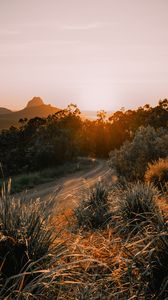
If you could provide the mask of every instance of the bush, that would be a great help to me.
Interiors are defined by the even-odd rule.
[[[128,228],[132,230],[138,229],[139,231],[139,226],[143,224],[148,224],[152,222],[153,223],[157,225],[155,226],[162,226],[163,222],[161,214],[157,205],[155,201],[158,196],[158,192],[153,186],[145,184],[139,182],[137,183],[128,185],[126,189],[123,193],[121,193],[119,201],[119,213],[121,217],[125,227],[123,228]]]
[[[168,183],[168,158],[166,159],[161,159],[153,163],[148,165],[148,168],[145,174],[145,181],[151,183],[152,183],[161,190],[165,190]]]
[[[168,135],[168,131],[161,128],[157,130],[149,126],[145,128],[141,126],[136,132],[134,137],[132,141],[128,141],[123,144],[120,149],[115,150],[110,153],[110,158],[109,163],[111,168],[116,170],[117,174],[121,177],[125,177],[127,181],[142,180],[144,176],[148,163],[149,163],[160,158],[165,158],[167,155]]]
[[[2,195],[0,199],[0,227],[1,233],[12,238],[20,240],[24,240],[27,245],[30,258],[37,259],[41,257],[47,253],[51,244],[53,240],[53,232],[48,226],[54,202],[52,198],[45,201],[40,201],[40,199],[37,199],[29,201],[25,201],[24,199],[16,198],[12,197],[3,189]]]
[[[11,197],[9,193],[10,189],[10,181],[7,188],[3,183],[2,192],[0,199],[0,268],[1,272],[0,277],[0,299],[10,296],[8,299],[29,299],[35,298],[42,299],[43,296],[49,295],[50,291],[52,293],[54,284],[56,287],[56,280],[54,280],[53,269],[54,263],[56,267],[58,258],[63,250],[63,246],[59,247],[53,242],[56,241],[56,235],[54,229],[49,223],[54,202],[55,201],[49,199],[40,203],[40,199],[29,201],[26,202],[24,199],[16,198]]]
[[[108,199],[108,192],[106,188],[102,183],[98,183],[90,190],[87,199],[82,201],[79,205],[75,210],[75,216],[76,216],[79,227],[82,227],[86,229],[90,228],[91,229],[97,229],[106,225],[109,221],[111,216],[109,208]]]

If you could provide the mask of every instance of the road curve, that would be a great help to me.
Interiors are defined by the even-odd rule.
[[[49,197],[55,197],[56,207],[60,209],[74,207],[76,203],[80,198],[83,192],[92,186],[97,182],[109,176],[110,172],[109,168],[105,160],[97,160],[95,165],[92,170],[86,171],[80,171],[75,173],[46,184],[42,184],[24,194],[24,199],[31,199],[40,198],[42,201],[47,199]]]

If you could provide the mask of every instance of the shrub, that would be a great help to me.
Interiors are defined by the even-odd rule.
[[[97,184],[90,190],[88,196],[87,194],[87,199],[83,200],[75,210],[75,216],[76,216],[79,227],[95,229],[97,229],[106,225],[110,219],[111,214],[110,213],[108,201],[108,192],[106,188],[103,184],[99,182],[98,184]]]
[[[157,130],[149,126],[145,128],[141,126],[136,132],[134,137],[132,141],[126,141],[120,149],[113,150],[110,154],[110,158],[109,163],[111,168],[116,170],[118,175],[121,177],[125,177],[127,181],[132,181],[142,179],[144,178],[145,171],[149,162],[151,162],[160,158],[165,158],[167,155],[168,135],[168,131],[161,128]]]
[[[159,226],[163,226],[163,222],[161,214],[157,205],[155,201],[158,196],[158,192],[153,186],[145,184],[139,182],[134,184],[129,184],[126,189],[126,190],[121,193],[119,201],[119,213],[126,228],[133,229],[131,230],[139,229],[139,226],[143,224],[148,224],[151,222]]]
[[[145,174],[145,181],[152,183],[161,190],[165,190],[168,183],[168,158],[166,159],[161,159],[153,163],[148,165],[148,168]]]
[[[1,272],[0,277],[0,298],[3,299],[9,296],[9,299],[29,299],[29,297],[41,299],[46,295],[53,291],[53,286],[57,284],[55,279],[56,275],[52,269],[61,255],[62,251],[65,251],[63,247],[57,246],[56,239],[56,234],[54,234],[54,229],[49,223],[54,202],[53,199],[41,202],[40,199],[30,201],[26,201],[23,199],[11,197],[9,193],[10,187],[10,182],[7,187],[3,183],[2,192],[0,199],[0,268]]]
[[[46,201],[40,201],[40,199],[25,201],[24,199],[11,197],[7,191],[6,192],[3,187],[2,195],[0,199],[0,227],[1,233],[12,238],[20,240],[24,240],[27,245],[30,258],[37,259],[41,257],[47,253],[49,249],[50,245],[52,245],[53,237],[53,232],[48,226],[51,215],[51,213],[54,203],[53,199],[51,198]]]

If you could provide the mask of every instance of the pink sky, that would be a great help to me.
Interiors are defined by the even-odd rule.
[[[136,107],[149,103],[154,106],[159,99],[168,97],[168,0],[163,0],[0,0],[0,106],[14,109],[23,108],[28,100],[35,96],[41,96],[46,103],[50,103],[58,107],[65,107],[71,102],[76,103],[80,109],[95,110],[99,109],[112,110],[124,107]]]

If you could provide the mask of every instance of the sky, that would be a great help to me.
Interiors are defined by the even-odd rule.
[[[14,110],[23,108],[28,100],[39,95],[45,102],[61,108],[65,107],[71,102],[77,104],[81,110],[97,110],[101,109],[110,110],[120,109],[121,107],[134,108],[147,104],[156,105],[159,99],[168,98],[168,0],[162,0],[0,0],[0,105]]]

